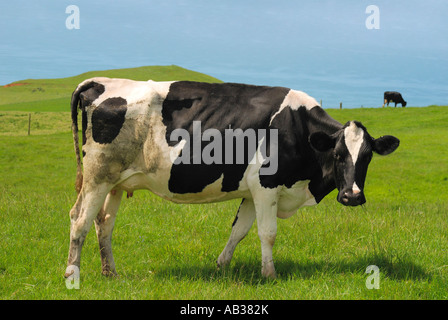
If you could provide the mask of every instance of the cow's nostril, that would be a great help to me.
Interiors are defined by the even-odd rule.
[[[364,204],[366,201],[364,195],[361,193],[356,195],[356,199],[359,205],[360,204]]]
[[[354,194],[356,193],[349,192],[345,192],[340,196],[339,200],[342,204],[350,206],[357,206],[362,204],[365,203],[365,199],[363,193],[361,192]]]

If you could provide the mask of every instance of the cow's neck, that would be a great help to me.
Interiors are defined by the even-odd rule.
[[[313,149],[313,155],[318,165],[315,169],[312,175],[309,186],[310,190],[315,197],[316,202],[320,202],[326,195],[336,188],[334,177],[333,156],[332,154],[333,150],[324,153],[315,151]],[[330,135],[334,134],[344,126],[332,118],[320,107],[315,107],[308,111],[308,122],[307,120],[309,134],[316,133],[314,132],[322,131]]]

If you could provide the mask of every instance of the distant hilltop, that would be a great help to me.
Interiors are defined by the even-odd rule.
[[[49,79],[29,79],[17,81],[0,87],[0,110],[23,111],[29,111],[38,109],[41,111],[68,111],[71,95],[77,85],[84,80],[89,78],[96,77],[124,78],[143,81],[149,80],[160,81],[185,80],[208,82],[223,82],[211,76],[190,70],[174,65],[169,66],[146,66],[134,68],[116,69],[86,72],[79,75],[65,78]]]

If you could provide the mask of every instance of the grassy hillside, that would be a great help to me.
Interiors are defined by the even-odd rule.
[[[83,248],[80,290],[68,290],[62,276],[65,271],[69,240],[69,211],[76,198],[74,187],[76,167],[71,134],[69,112],[42,112],[48,101],[42,100],[33,104],[31,136],[27,136],[28,111],[0,111],[0,299],[448,299],[448,218],[448,107],[355,109],[327,110],[329,114],[342,123],[354,119],[361,121],[375,138],[390,133],[402,140],[399,149],[393,154],[383,157],[375,155],[369,168],[365,189],[367,202],[363,207],[350,208],[337,204],[335,191],[326,197],[319,205],[301,210],[291,218],[278,221],[278,234],[274,250],[274,258],[279,278],[275,282],[261,279],[261,256],[256,224],[237,248],[230,269],[216,271],[215,262],[228,238],[239,201],[202,205],[176,205],[144,191],[136,191],[133,198],[123,200],[118,216],[113,237],[114,256],[120,278],[110,279],[100,276],[100,259],[94,227],[90,231]],[[380,270],[380,288],[372,291],[366,288],[366,267],[375,264]]]
[[[173,66],[150,66],[135,68],[107,70],[103,71],[94,71],[67,78],[53,79],[28,79],[11,83],[5,86],[0,86],[0,111],[68,111],[69,105],[71,94],[79,83],[88,78],[97,77],[125,78],[144,81],[151,79],[157,81],[182,80],[188,80],[208,82],[219,82],[221,81],[210,76],[172,65]]]

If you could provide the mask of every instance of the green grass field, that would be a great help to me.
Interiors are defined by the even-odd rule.
[[[402,143],[395,153],[385,157],[375,155],[369,168],[365,189],[367,202],[363,207],[344,207],[337,202],[335,191],[326,197],[319,205],[301,210],[288,220],[279,220],[274,256],[278,279],[271,282],[261,278],[261,255],[256,224],[237,248],[229,269],[217,270],[215,261],[226,243],[239,201],[202,205],[177,205],[161,199],[147,191],[136,191],[133,198],[123,200],[116,223],[112,241],[119,278],[101,277],[101,262],[94,228],[90,231],[83,248],[80,289],[67,290],[64,277],[69,243],[69,211],[76,198],[74,187],[76,165],[70,126],[69,97],[78,82],[94,75],[160,80],[183,79],[219,81],[210,77],[172,66],[105,71],[57,80],[25,80],[29,85],[0,88],[0,299],[448,299],[448,107],[394,108],[327,110],[329,114],[342,123],[355,119],[361,121],[374,137],[386,134],[396,135]],[[378,290],[366,288],[366,268],[370,265],[377,265],[380,272],[380,286]],[[31,115],[31,135],[27,137],[29,112]]]

